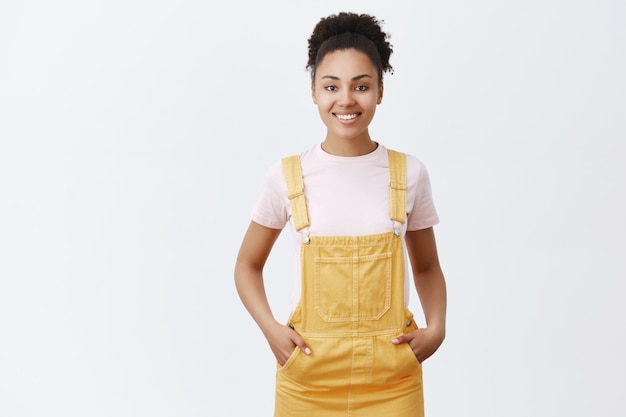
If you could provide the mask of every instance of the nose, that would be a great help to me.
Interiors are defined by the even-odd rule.
[[[338,103],[340,106],[347,107],[353,105],[355,102],[353,94],[353,90],[348,88],[349,89],[344,89],[340,92],[340,96],[338,99]]]

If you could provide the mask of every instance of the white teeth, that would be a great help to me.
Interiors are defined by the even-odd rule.
[[[342,115],[338,114],[337,117],[342,120],[349,120],[353,119],[357,117],[357,114],[346,115]]]

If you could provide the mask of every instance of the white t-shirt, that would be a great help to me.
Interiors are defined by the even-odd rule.
[[[390,182],[387,149],[380,144],[375,151],[365,155],[353,157],[343,157],[326,153],[318,144],[300,154],[305,195],[310,223],[308,230],[298,232],[294,229],[286,183],[280,161],[271,166],[264,178],[257,201],[252,213],[252,221],[266,227],[282,230],[290,222],[293,240],[296,268],[292,307],[297,305],[301,292],[300,246],[303,232],[315,236],[353,236],[383,233],[393,231],[393,223],[390,217]],[[407,222],[402,227],[402,233],[428,228],[438,223],[439,219],[433,203],[428,173],[422,162],[412,155],[407,155]],[[405,250],[405,305],[409,304],[409,267]]]

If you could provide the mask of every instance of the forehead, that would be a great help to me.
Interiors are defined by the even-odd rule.
[[[326,54],[323,59],[318,65],[316,69],[316,79],[331,75],[335,77],[344,78],[351,78],[357,75],[367,74],[374,78],[376,77],[377,71],[375,66],[367,55],[354,49],[346,49],[344,50],[337,50]]]

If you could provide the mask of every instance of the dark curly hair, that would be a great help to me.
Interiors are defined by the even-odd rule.
[[[382,83],[384,71],[393,73],[393,67],[388,63],[393,50],[392,46],[387,40],[391,35],[382,31],[381,25],[384,21],[379,21],[376,17],[366,14],[359,14],[347,12],[342,12],[320,19],[308,40],[308,59],[307,68],[311,73],[312,80],[314,80],[317,66],[321,63],[326,54],[339,50],[354,49],[367,55],[378,70],[379,83]]]

